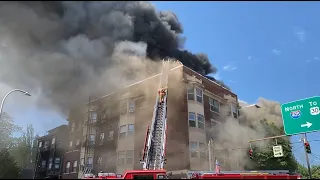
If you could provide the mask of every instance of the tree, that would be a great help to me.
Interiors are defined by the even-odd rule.
[[[314,165],[311,167],[312,179],[320,179],[320,165]],[[304,179],[309,178],[309,176],[307,168],[300,164],[298,164],[298,168],[297,171]]]
[[[34,129],[32,125],[28,125],[27,128],[26,132],[23,132],[23,135],[20,137],[14,139],[14,143],[11,148],[11,155],[13,155],[17,161],[17,162],[20,167],[27,168],[32,168],[35,160],[34,158],[36,153],[36,150],[34,142],[36,137],[34,133]]]
[[[254,169],[261,170],[279,170],[284,169],[293,171],[297,170],[298,166],[296,159],[294,157],[292,150],[292,146],[291,146],[289,138],[277,138],[277,145],[281,145],[283,150],[284,156],[282,157],[275,158],[274,156],[272,147],[275,145],[275,140],[271,141],[268,142],[266,146],[262,147],[256,146],[253,147],[253,154],[254,160],[253,158]],[[278,135],[284,134],[284,132],[283,128],[278,128],[275,124],[271,123],[269,123],[265,120],[261,120],[260,122],[261,124],[267,132],[267,137],[270,137]]]
[[[20,170],[21,170],[17,164],[14,158],[14,157],[11,156],[7,148],[3,148],[0,152],[0,179],[14,179],[19,178]]]
[[[4,148],[8,148],[12,146],[12,140],[13,140],[12,136],[14,132],[17,132],[22,129],[20,128],[13,123],[13,120],[7,113],[3,112],[0,121],[0,150]]]

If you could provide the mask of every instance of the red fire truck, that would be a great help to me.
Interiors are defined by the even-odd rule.
[[[189,173],[189,175],[187,179],[301,179],[301,176],[297,174],[290,174],[289,171],[242,171],[236,172],[229,171],[220,173],[210,172],[201,172],[203,173],[197,172]]]

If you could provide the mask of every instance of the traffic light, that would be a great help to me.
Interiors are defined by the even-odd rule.
[[[305,149],[308,154],[311,154],[311,148],[309,143],[308,142],[304,142]]]
[[[250,159],[253,159],[253,150],[251,148],[249,151],[249,155]]]

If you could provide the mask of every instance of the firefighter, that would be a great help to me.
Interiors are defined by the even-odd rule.
[[[164,101],[164,97],[166,94],[166,89],[165,88],[161,88],[161,90],[160,88],[158,92],[159,94],[159,99],[160,103],[163,103]]]

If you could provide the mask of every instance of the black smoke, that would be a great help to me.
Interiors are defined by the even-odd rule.
[[[92,87],[104,87],[112,84],[111,80],[115,84],[120,80],[115,77],[123,69],[115,68],[114,64],[134,64],[134,58],[124,58],[123,54],[132,53],[155,61],[166,57],[170,57],[180,60],[183,64],[204,75],[216,72],[216,68],[210,63],[208,57],[204,54],[195,54],[183,49],[185,39],[182,35],[183,29],[176,15],[171,12],[157,12],[154,6],[148,2],[134,1],[110,2],[80,1],[32,1],[28,2],[18,1],[13,2],[3,1],[0,5],[0,33],[1,53],[0,82],[16,87],[21,87],[33,90],[38,90],[40,94],[57,106],[68,106],[76,101],[79,95],[87,95]],[[119,54],[124,60],[118,60]],[[101,83],[101,78],[105,84]]]

